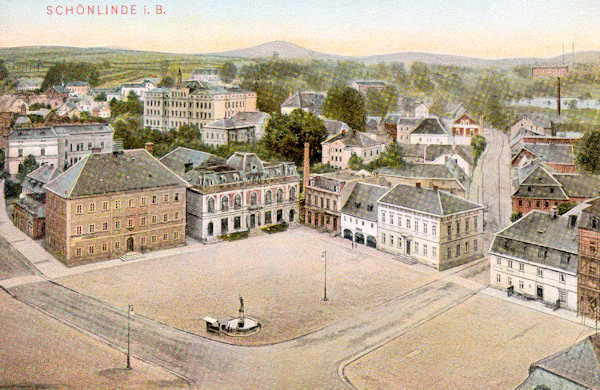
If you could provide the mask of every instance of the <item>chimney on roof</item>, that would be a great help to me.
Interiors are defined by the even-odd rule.
[[[568,227],[572,228],[576,226],[577,219],[577,215],[569,215],[568,222]]]
[[[421,189],[422,187],[420,182],[416,182],[415,186],[416,186],[417,189]]]
[[[153,155],[154,151],[154,144],[151,142],[147,142],[144,147],[146,151],[152,155]]]
[[[557,206],[553,206],[551,209],[552,213],[552,217],[553,219],[558,217],[558,210]]]
[[[436,185],[432,185],[432,189],[435,191],[438,191],[439,187]]]

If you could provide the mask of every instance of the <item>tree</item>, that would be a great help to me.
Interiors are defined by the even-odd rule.
[[[262,141],[265,147],[273,153],[284,158],[289,159],[300,165],[303,160],[304,142],[309,143],[311,161],[318,162],[321,160],[321,143],[326,137],[327,131],[321,119],[311,113],[305,111],[300,109],[295,109],[290,115],[278,114],[273,115],[269,121],[265,130],[265,134]]]
[[[169,88],[173,86],[174,85],[174,81],[172,77],[168,76],[163,76],[158,85],[158,87],[165,87]]]
[[[106,101],[107,99],[106,93],[102,92],[101,92],[93,99],[96,101]]]
[[[505,77],[496,72],[489,72],[477,79],[476,85],[472,92],[470,97],[467,102],[467,107],[471,113],[478,117],[483,117],[496,128],[505,129],[512,118],[504,109],[504,105],[507,97],[507,92],[510,89],[509,84]]]
[[[39,167],[39,165],[36,160],[34,156],[30,154],[19,164],[18,169],[18,173],[17,177],[21,182],[25,177],[28,174]]]
[[[136,116],[143,114],[143,103],[136,94],[132,91],[130,91],[125,101],[119,101],[113,98],[109,103],[109,107],[111,110],[111,117],[115,118],[121,115],[128,114]]]
[[[257,110],[269,113],[275,113],[279,112],[281,104],[283,103],[288,96],[288,90],[277,83],[273,83],[266,81],[258,81],[252,82],[248,81],[244,81],[241,86],[255,92],[257,95]]]
[[[381,93],[377,90],[371,89],[368,90],[365,98],[366,104],[366,110],[369,115],[380,117],[384,117],[388,112],[392,111],[396,104],[398,98],[396,89],[392,86],[387,86]]]
[[[45,90],[54,85],[60,84],[64,82],[75,81],[87,81],[92,87],[98,85],[100,81],[100,73],[96,65],[82,62],[75,63],[63,61],[54,63],[48,70],[42,83],[41,90]]]
[[[600,174],[600,148],[597,146],[600,145],[600,130],[594,130],[586,133],[577,144],[576,161],[580,169],[591,174]]]
[[[219,70],[219,76],[224,83],[229,83],[234,80],[237,74],[237,68],[233,62],[231,61],[226,61]]]
[[[428,68],[424,63],[416,62],[411,65],[410,77],[413,87],[419,91],[426,92],[426,93],[431,92],[435,88],[434,84],[430,80]]]
[[[323,103],[322,109],[323,115],[329,118],[339,120],[346,123],[352,130],[363,131],[365,127],[366,114],[364,98],[358,91],[350,87],[334,86],[329,90],[326,98]]]
[[[487,143],[486,139],[482,136],[478,134],[474,135],[471,139],[470,144],[473,148],[473,155],[474,163],[476,164],[479,158],[485,149]]]
[[[0,81],[2,81],[9,78],[9,73],[4,60],[2,60],[4,59],[0,60]]]
[[[394,142],[388,145],[383,153],[377,159],[370,162],[366,167],[367,170],[372,171],[378,168],[385,167],[394,169],[395,168],[403,168],[405,164],[402,154],[402,150],[399,144]]]
[[[360,170],[365,168],[365,166],[363,160],[354,153],[353,152],[348,161],[348,167],[352,170]]]
[[[512,213],[510,219],[511,222],[514,222],[518,220],[522,217],[522,212],[518,212],[516,213]]]
[[[557,210],[559,215],[563,215],[564,214],[576,206],[576,204],[571,202],[566,202],[562,203],[559,203],[557,206]]]
[[[320,174],[321,173],[327,173],[336,171],[336,169],[329,164],[323,164],[320,162],[311,165],[310,169],[310,173]]]

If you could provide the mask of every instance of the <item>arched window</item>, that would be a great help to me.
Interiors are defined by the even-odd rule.
[[[209,198],[208,201],[208,211],[209,213],[213,213],[215,210],[215,202],[214,198]]]
[[[265,204],[269,205],[270,203],[271,205],[272,198],[271,191],[269,190],[267,190],[265,194]]]
[[[213,224],[211,221],[208,225],[207,231],[208,229],[208,235],[211,236],[213,235],[213,231],[214,229]]]
[[[242,204],[242,199],[240,194],[236,194],[234,200],[234,209],[240,209]]]
[[[250,196],[250,202],[252,206],[258,205],[257,204],[257,196],[256,192],[252,192]]]
[[[229,209],[229,197],[227,196],[223,196],[221,199],[221,211],[228,211]]]
[[[278,189],[276,195],[277,204],[278,203],[282,203],[283,201],[283,193],[282,189]]]
[[[296,196],[296,192],[295,187],[291,187],[289,191],[289,199],[290,201],[294,201]]]

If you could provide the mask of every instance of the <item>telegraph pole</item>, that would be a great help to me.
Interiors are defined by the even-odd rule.
[[[322,256],[322,257],[324,261],[324,292],[323,301],[328,301],[327,294],[327,275],[326,270],[327,272],[327,265],[326,267],[327,262],[326,255],[326,251],[323,251]]]
[[[127,370],[131,370],[130,357],[130,314],[133,310],[133,306],[132,305],[128,305],[127,316],[127,357],[126,368]]]

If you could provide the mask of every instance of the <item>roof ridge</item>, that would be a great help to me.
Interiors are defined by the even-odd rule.
[[[88,162],[90,157],[92,154],[89,154],[85,156],[81,167],[79,170],[78,174],[73,182],[74,184],[70,187],[69,194],[68,192],[67,197],[68,199],[71,195],[82,173],[85,166]]]
[[[191,186],[191,184],[186,180],[172,170],[158,159],[148,152],[148,150],[144,149],[139,149],[137,150],[141,150],[146,153],[152,158],[154,159],[161,165],[171,173],[186,184],[186,186]]]

